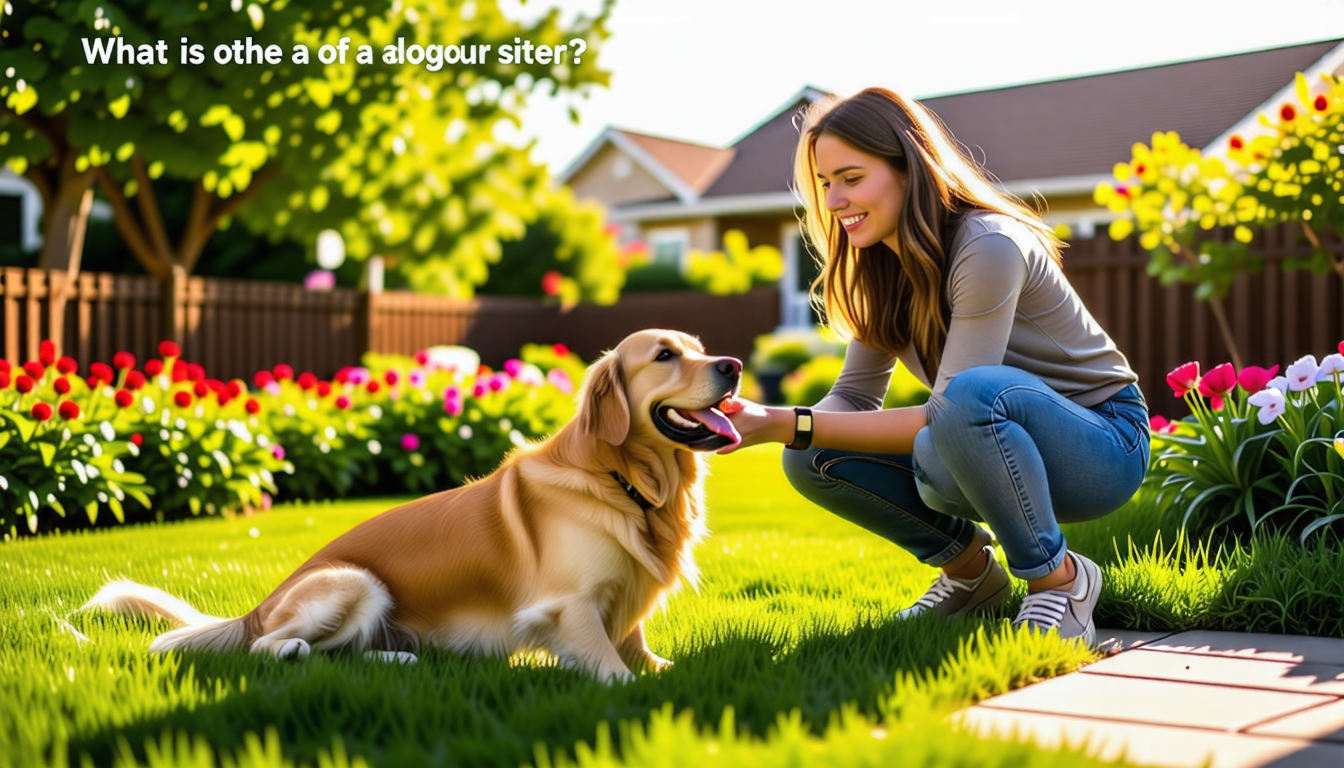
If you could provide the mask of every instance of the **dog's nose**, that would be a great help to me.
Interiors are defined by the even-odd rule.
[[[735,358],[728,357],[718,360],[715,367],[718,372],[726,376],[733,376],[738,375],[742,372],[743,364]]]

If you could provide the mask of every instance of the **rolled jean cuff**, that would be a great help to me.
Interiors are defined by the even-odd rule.
[[[1009,563],[1009,570],[1012,575],[1024,580],[1030,580],[1042,578],[1055,571],[1064,560],[1068,550],[1067,543],[1062,540],[1057,552],[1050,557],[1044,564],[1028,569],[1019,569],[1012,566],[1011,561]]]
[[[955,539],[940,551],[920,561],[925,564],[934,567],[940,568],[964,552],[974,540],[976,524],[968,520],[958,518],[962,529]]]

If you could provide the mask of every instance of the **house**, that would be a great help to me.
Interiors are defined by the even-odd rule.
[[[1259,130],[1259,114],[1294,99],[1294,75],[1301,70],[1317,86],[1321,72],[1344,73],[1344,39],[1331,40],[1108,73],[930,97],[920,99],[1008,192],[1044,202],[1047,223],[1069,225],[1075,239],[1090,238],[1115,215],[1093,203],[1092,190],[1110,176],[1114,163],[1129,159],[1134,142],[1149,143],[1154,132],[1172,130],[1207,154],[1223,151],[1232,134],[1252,135]],[[742,229],[753,243],[780,247],[786,261],[780,312],[785,326],[811,323],[806,288],[815,271],[799,237],[795,196],[790,192],[791,164],[799,133],[792,122],[799,109],[827,95],[817,88],[805,87],[730,146],[718,148],[608,126],[559,177],[581,198],[595,199],[608,208],[610,220],[625,225],[625,235],[649,242],[655,259],[679,262],[688,249],[716,250],[726,230]]]

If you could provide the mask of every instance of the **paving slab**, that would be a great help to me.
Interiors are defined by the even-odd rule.
[[[1344,745],[1319,743],[1303,739],[1248,735],[1206,730],[1126,723],[995,709],[979,706],[958,712],[957,721],[982,737],[1029,740],[1046,749],[1080,747],[1091,756],[1104,760],[1113,760],[1124,756],[1130,763],[1173,768],[1196,768],[1207,764],[1213,768],[1339,768],[1344,765]]]
[[[1145,644],[1144,649],[1184,653],[1191,653],[1286,662],[1344,665],[1344,640],[1296,635],[1281,635],[1211,631],[1200,630],[1176,633],[1157,641]]]
[[[1337,700],[1332,696],[1294,692],[1248,689],[1230,689],[1225,686],[1080,673],[1073,673],[1032,685],[982,702],[982,707],[1139,723],[1233,731]]]
[[[1248,729],[1247,733],[1310,739],[1344,744],[1344,701],[1337,702],[1317,707],[1270,721]],[[1344,761],[1339,764],[1344,767]]]
[[[1121,653],[1085,667],[1082,671],[1086,673],[1246,688],[1344,696],[1344,665],[1333,665],[1270,661],[1241,657],[1169,652],[1148,646],[1131,652]]]
[[[1132,630],[1098,628],[1095,633],[1100,644],[1108,639],[1114,639],[1118,650],[1130,650],[1172,636],[1173,632],[1157,631],[1153,632]]]

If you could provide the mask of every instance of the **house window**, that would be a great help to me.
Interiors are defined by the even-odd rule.
[[[669,229],[650,232],[648,239],[652,263],[663,264],[684,268],[684,260],[689,247],[690,235],[687,229]]]

